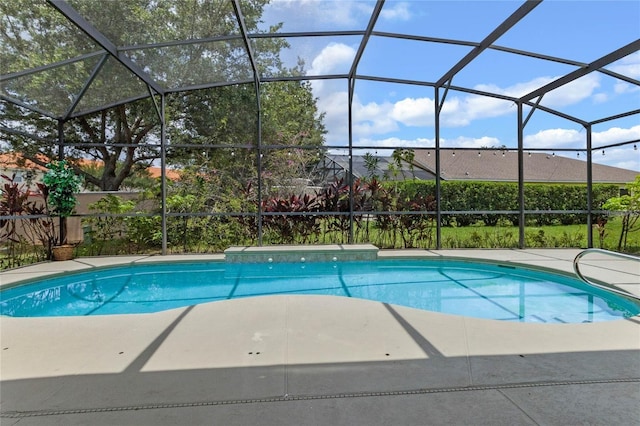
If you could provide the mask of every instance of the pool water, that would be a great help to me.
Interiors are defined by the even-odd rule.
[[[230,264],[222,262],[158,263],[94,269],[86,272],[68,274],[0,291],[0,311],[2,315],[19,317],[100,315],[153,312],[210,302],[247,297],[289,294],[344,296],[371,300],[437,312],[498,320],[545,323],[576,323],[606,321],[630,317],[640,313],[639,304],[569,277],[505,265],[446,260],[380,260],[365,262]]]

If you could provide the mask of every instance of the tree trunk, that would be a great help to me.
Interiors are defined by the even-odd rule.
[[[626,236],[628,232],[629,222],[629,214],[625,214],[623,217],[622,222],[622,227],[617,249],[618,251],[622,251],[623,243],[624,242],[626,246]]]

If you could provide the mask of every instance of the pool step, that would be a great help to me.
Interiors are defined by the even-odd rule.
[[[351,245],[338,245],[285,246],[237,247],[231,247],[225,250],[225,259],[227,263],[251,263],[274,262],[316,262],[339,261],[368,260],[376,260],[379,251],[378,247],[369,244]]]

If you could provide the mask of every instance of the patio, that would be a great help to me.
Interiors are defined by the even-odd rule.
[[[2,318],[2,424],[155,424],[346,424],[635,424],[640,416],[640,336],[638,318],[600,323],[549,325],[510,323],[440,314],[363,300],[321,296],[271,296],[205,304],[153,314],[55,318]],[[447,256],[509,261],[570,272],[577,250],[528,250],[382,251],[379,256]],[[37,275],[109,264],[169,260],[175,257],[83,258],[61,263],[46,263],[6,272],[0,276],[3,285]],[[631,263],[593,256],[583,259],[587,275],[616,285],[635,294],[640,294],[640,271]]]

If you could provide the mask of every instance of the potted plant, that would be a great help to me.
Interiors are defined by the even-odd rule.
[[[55,239],[52,245],[52,256],[54,260],[70,260],[73,256],[73,246],[67,244],[67,235],[66,219],[72,214],[77,202],[76,193],[80,190],[81,184],[80,179],[67,164],[64,160],[60,161],[53,161],[46,166],[48,170],[45,174],[42,181],[46,188],[46,202],[49,208],[49,212],[54,215],[59,217],[59,238]]]

